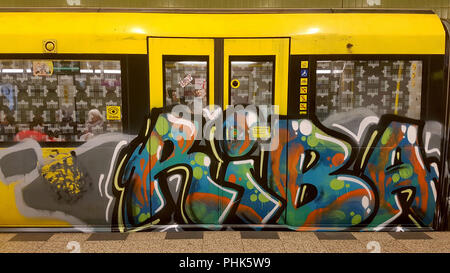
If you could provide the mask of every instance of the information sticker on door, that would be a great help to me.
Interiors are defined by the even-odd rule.
[[[270,127],[268,126],[256,126],[252,128],[252,134],[254,138],[264,138],[266,139],[270,137],[271,135],[270,131]]]
[[[120,120],[121,118],[121,113],[120,106],[107,106],[107,120]]]
[[[180,86],[184,88],[186,86],[191,83],[191,82],[193,79],[191,75],[192,74],[188,74],[186,77],[178,82]]]
[[[33,61],[33,76],[49,76],[53,75],[53,69],[54,71],[53,62],[51,61],[44,60],[42,60],[37,61]]]

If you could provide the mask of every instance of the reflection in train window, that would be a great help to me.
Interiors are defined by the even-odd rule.
[[[194,101],[203,108],[207,105],[209,88],[208,87],[208,56],[163,56],[164,76],[164,87],[165,105],[182,104],[189,106],[191,110],[194,110]]]
[[[317,61],[316,78],[316,116],[322,121],[330,121],[341,117],[339,114],[351,111],[360,113],[365,116],[380,116],[384,114],[395,114],[412,118],[419,119],[421,106],[422,70],[422,61],[391,60],[369,61],[329,61]]]
[[[274,70],[275,56],[232,56],[230,59],[230,105],[272,105],[274,97],[273,91],[274,83]]]
[[[120,116],[113,119],[108,119],[107,110],[112,106],[119,110],[122,104],[121,91],[121,70],[120,61],[92,60],[17,60],[0,60],[0,142],[18,141],[28,138],[32,138],[40,142],[68,142],[85,141],[96,135],[111,132],[122,132],[122,124]]]

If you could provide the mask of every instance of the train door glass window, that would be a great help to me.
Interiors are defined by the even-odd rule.
[[[120,111],[122,105],[121,90],[121,68],[120,61],[98,60],[47,60],[15,59],[15,60],[0,60],[0,141],[5,142],[22,140],[26,138],[32,138],[40,142],[74,142],[85,141],[96,135],[111,132],[122,132],[122,125]]]
[[[252,125],[251,138],[261,141],[267,140],[270,136],[270,108],[274,103],[274,90],[275,56],[230,56],[230,77],[229,100],[231,105],[248,105],[257,106],[257,113],[258,117],[257,122]],[[227,134],[227,139],[230,137]]]
[[[317,61],[316,78],[316,115],[321,121],[330,120],[341,117],[341,113],[355,112],[367,116],[380,116],[384,114],[395,114],[412,118],[419,119],[421,107],[422,75],[422,61],[414,60],[381,60],[371,61],[367,60],[349,61],[339,60],[333,61],[329,60]]]
[[[275,56],[254,56],[250,57],[244,56],[230,56],[230,101],[231,105],[273,105],[274,93],[274,72]]]
[[[208,73],[209,69],[208,56],[169,56],[163,56],[164,78],[164,105],[182,104],[187,105],[193,112],[194,108],[194,101],[203,107],[207,106],[209,89],[208,82]]]

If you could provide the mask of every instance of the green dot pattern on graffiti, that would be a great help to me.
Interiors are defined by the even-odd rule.
[[[162,136],[168,133],[169,129],[169,125],[167,119],[163,117],[159,117],[157,121],[155,127],[156,130],[158,134]]]
[[[343,188],[345,184],[346,183],[342,180],[334,179],[330,182],[330,187],[334,190],[339,190]]]
[[[265,203],[269,201],[269,200],[264,194],[260,193],[258,196],[259,201],[263,203]]]
[[[309,146],[314,147],[318,145],[319,143],[319,141],[315,136],[311,135],[307,138],[307,142]]]
[[[195,167],[193,170],[193,174],[194,178],[199,179],[201,179],[203,175],[203,172],[201,167]]]
[[[406,179],[410,178],[413,174],[413,167],[409,164],[403,164],[402,168],[399,171],[399,175],[402,177],[400,178]]]
[[[362,219],[361,215],[357,214],[358,215],[353,216],[351,221],[352,223],[352,225],[356,225],[360,223]]]
[[[202,153],[197,153],[195,156],[195,161],[198,165],[205,166],[205,161],[206,155]]]
[[[398,182],[400,179],[400,175],[398,173],[394,173],[396,174],[393,174],[392,179],[394,183]]]

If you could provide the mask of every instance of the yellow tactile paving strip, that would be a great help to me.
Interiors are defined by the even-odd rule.
[[[450,232],[425,232],[431,239],[426,240],[416,239],[397,240],[387,233],[355,232],[350,233],[357,239],[347,240],[319,240],[315,233],[309,232],[277,232],[279,239],[242,239],[239,231],[221,231],[219,232],[203,232],[203,239],[166,239],[166,233],[162,232],[135,233],[129,234],[125,240],[108,240],[98,241],[88,240],[93,234],[73,233],[56,233],[45,241],[11,241],[18,234],[12,233],[0,233],[0,253],[62,253],[76,250],[82,253],[200,253],[318,253],[365,253],[374,251],[379,246],[380,253],[426,253],[430,252],[437,253],[450,253]]]

